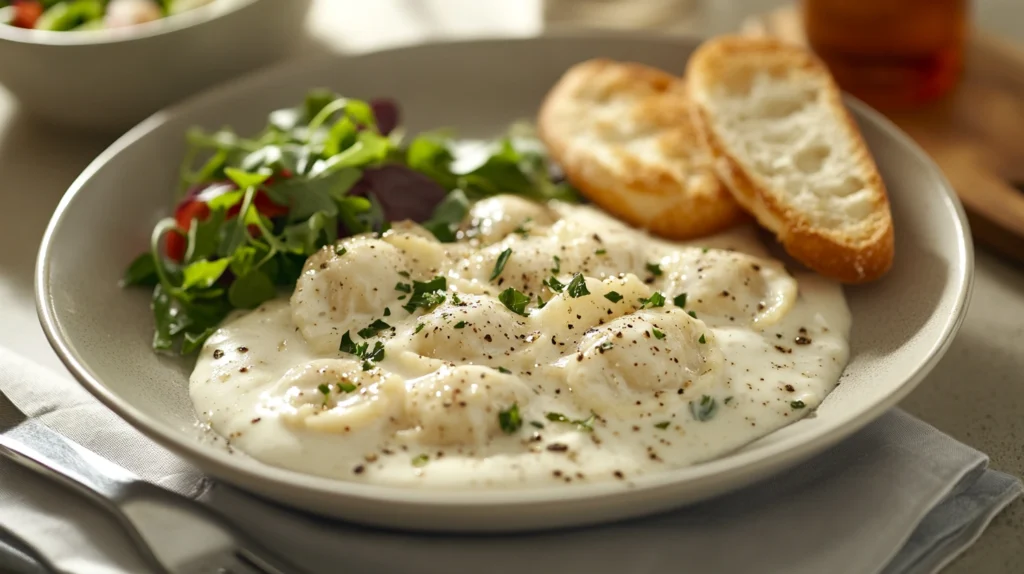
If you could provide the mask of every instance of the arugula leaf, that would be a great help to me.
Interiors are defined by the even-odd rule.
[[[326,157],[334,156],[355,143],[357,130],[356,124],[347,116],[340,119],[332,126],[324,143],[323,154]]]
[[[232,167],[225,167],[224,172],[227,177],[237,185],[239,189],[244,189],[261,185],[273,174],[269,169],[255,173],[251,173]]]
[[[334,244],[338,238],[338,218],[322,212],[312,214],[306,221],[285,227],[282,234],[286,250],[300,255],[307,256],[315,252],[324,245]]]
[[[304,104],[304,116],[300,119],[297,115],[296,120],[296,124],[300,121],[307,123],[311,121],[328,105],[337,99],[336,95],[333,91],[323,88],[317,88],[308,92]],[[281,131],[289,131],[295,127],[295,124],[287,128]]]
[[[154,289],[151,304],[151,309],[154,315],[155,327],[154,336],[152,345],[155,350],[170,350],[174,344],[174,339],[171,332],[172,328],[171,299],[162,286],[158,284]]]
[[[151,252],[147,251],[138,256],[127,268],[121,281],[121,286],[156,286],[159,282],[159,277],[156,269],[157,263]]]
[[[218,254],[223,257],[229,257],[241,246],[249,239],[247,227],[244,217],[237,217],[229,225],[225,225],[225,232],[222,237],[218,249]],[[252,205],[253,198],[255,194],[254,188],[249,187],[245,193],[242,203],[240,213],[247,213]]]
[[[184,260],[187,264],[202,259],[208,259],[216,254],[219,240],[219,236],[225,220],[224,210],[212,210],[205,220],[193,219],[187,234],[188,245]]]
[[[181,350],[181,354],[188,355],[198,350],[212,334],[216,331],[217,327],[213,326],[198,332],[185,332],[183,338]]]
[[[183,282],[180,289],[187,290],[195,288],[204,289],[211,287],[221,276],[228,267],[231,261],[229,258],[223,258],[212,261],[202,259],[190,264],[183,269]]]
[[[391,144],[389,139],[373,132],[361,131],[358,135],[356,142],[339,153],[317,163],[309,173],[312,178],[324,174],[328,174],[346,168],[360,167],[372,164],[378,163],[386,158]]]
[[[457,178],[451,171],[453,156],[445,141],[435,134],[421,134],[412,140],[407,148],[405,162],[411,169],[425,174],[436,181],[447,189],[452,189],[456,187]]]
[[[470,207],[469,201],[465,194],[462,190],[456,189],[447,194],[443,200],[435,207],[432,217],[421,225],[430,231],[439,241],[448,243],[453,242],[457,239],[455,232],[469,211]]]
[[[227,191],[219,194],[211,198],[206,202],[211,211],[223,211],[235,206],[244,200],[245,190],[234,189],[229,187],[232,191]]]
[[[235,279],[228,290],[228,297],[230,304],[237,308],[255,308],[260,304],[276,296],[276,288],[270,277],[258,270],[254,270],[249,273]]]

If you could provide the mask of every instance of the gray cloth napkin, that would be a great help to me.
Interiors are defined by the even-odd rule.
[[[937,571],[970,545],[998,512],[1022,492],[1020,479],[987,469],[988,457],[900,411],[892,411],[850,439],[810,461],[756,486],[698,505],[652,517],[600,527],[513,536],[426,535],[370,529],[304,515],[256,499],[240,491],[207,480],[185,461],[157,446],[101,405],[69,378],[48,371],[0,348],[0,388],[11,402],[0,406],[0,426],[5,428],[20,417],[10,403],[81,444],[156,483],[210,504],[257,538],[312,572],[448,574],[452,572],[634,574],[684,571],[740,573],[744,572],[925,574]],[[27,572],[25,552],[59,572],[80,574],[135,573],[148,571],[113,522],[89,503],[24,469],[0,459],[0,526],[17,549],[4,555],[0,563],[5,572]]]

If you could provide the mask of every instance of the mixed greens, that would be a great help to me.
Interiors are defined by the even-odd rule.
[[[153,21],[210,3],[214,0],[0,0],[0,23],[23,28],[53,31],[77,31],[121,27]]]
[[[180,199],[173,216],[160,221],[152,232],[150,250],[135,259],[124,274],[123,285],[153,286],[152,306],[155,322],[154,349],[194,353],[233,309],[251,309],[295,284],[307,256],[345,236],[388,230],[391,221],[408,220],[419,222],[442,242],[451,242],[472,201],[503,192],[538,199],[576,200],[576,192],[554,174],[541,146],[526,134],[510,135],[486,144],[469,162],[457,156],[457,143],[441,132],[422,133],[406,143],[398,127],[399,109],[389,100],[366,101],[344,97],[326,90],[310,91],[302,105],[272,112],[262,133],[247,139],[226,128],[212,133],[195,128],[187,134],[188,149],[181,171]],[[429,296],[430,285],[413,283],[409,290]]]

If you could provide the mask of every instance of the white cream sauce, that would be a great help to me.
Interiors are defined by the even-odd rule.
[[[416,224],[402,224],[382,235],[349,238],[310,257],[290,299],[275,300],[228,322],[206,342],[191,379],[191,397],[200,416],[235,447],[267,463],[320,476],[395,485],[441,487],[536,486],[629,478],[717,458],[809,414],[834,387],[847,361],[850,317],[840,286],[806,272],[793,277],[763,249],[751,229],[740,229],[690,245],[666,242],[637,231],[589,206],[539,205],[510,195],[477,202],[464,224],[461,241],[442,245]],[[440,275],[446,279],[445,300],[432,309],[404,310],[413,281],[427,282]],[[370,362],[338,348],[346,332],[354,345],[366,343],[368,354],[380,343],[384,359]],[[497,297],[510,286],[530,297],[523,316],[511,311]],[[552,276],[565,286],[579,272],[589,294],[575,297],[544,284]],[[512,250],[499,277],[490,279],[502,251]],[[515,405],[522,427],[500,419]],[[356,334],[380,319],[385,325],[377,334]],[[673,301],[685,292],[684,308]]]

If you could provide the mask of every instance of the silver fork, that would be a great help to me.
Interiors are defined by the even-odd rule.
[[[146,482],[122,467],[92,452],[36,421],[29,419],[0,432],[0,454],[53,479],[85,495],[114,515],[137,544],[141,552],[160,570],[174,574],[293,574],[300,570],[268,552],[202,504]]]

